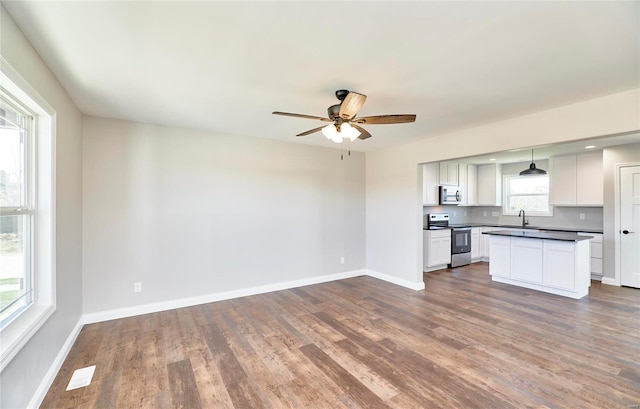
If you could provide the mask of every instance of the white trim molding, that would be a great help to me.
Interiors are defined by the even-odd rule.
[[[621,169],[625,167],[640,166],[640,162],[631,162],[627,163],[619,163],[615,165],[614,182],[614,278],[605,277],[604,276],[602,283],[608,284],[612,281],[610,285],[621,286],[621,265],[622,249],[620,244],[621,216],[621,208],[620,197],[621,193],[620,178]],[[605,278],[608,280],[605,282]]]
[[[371,270],[361,269],[291,281],[217,293],[141,305],[91,313],[83,315],[83,323],[88,324],[170,310],[237,298],[316,284],[361,276],[368,276],[417,291],[425,288],[424,282],[415,283]]]
[[[49,369],[40,383],[36,391],[32,397],[27,407],[28,408],[39,408],[43,401],[47,393],[64,362],[67,356],[75,342],[84,324],[82,317],[81,317],[69,335]]]
[[[397,277],[382,273],[372,270],[366,270],[368,276],[375,278],[397,285],[417,291],[425,289],[424,281],[412,282],[411,281],[398,278]]]
[[[83,316],[85,324],[93,323],[134,316],[203,304],[219,301],[266,293],[316,284],[360,276],[366,275],[366,270],[354,270],[350,271],[290,281],[279,283],[223,292],[166,301],[129,307],[86,314]]]

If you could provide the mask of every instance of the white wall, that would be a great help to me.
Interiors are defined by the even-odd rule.
[[[428,138],[400,146],[368,153],[366,165],[367,201],[367,269],[415,282],[422,279],[422,237],[421,172],[417,171],[419,164],[531,146],[640,130],[640,89],[628,91],[486,125]]]
[[[604,187],[604,227],[603,248],[604,254],[603,261],[604,277],[615,278],[615,266],[614,261],[616,256],[615,249],[615,238],[618,234],[615,229],[615,189],[616,165],[627,163],[640,163],[640,143],[636,144],[622,145],[603,149]]]
[[[56,284],[57,310],[9,364],[0,375],[0,408],[22,408],[26,407],[69,336],[78,322],[82,313],[81,262],[82,218],[81,131],[81,114],[67,94],[16,25],[4,8],[0,5],[0,48],[3,58],[56,110],[56,212],[55,216],[56,232]]]
[[[208,132],[158,126],[92,117],[84,117],[83,171],[84,179],[83,267],[84,313],[91,313],[231,291],[365,268],[365,155],[355,152],[341,160],[339,150],[307,146],[258,138],[218,135]],[[143,293],[133,294],[133,282],[142,282]],[[340,264],[340,256],[345,256],[345,264]]]

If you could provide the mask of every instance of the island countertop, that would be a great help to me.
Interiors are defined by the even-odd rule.
[[[495,230],[497,231],[483,232],[482,234],[501,236],[504,236],[548,240],[571,241],[575,242],[579,241],[592,239],[592,236],[586,236],[578,235],[574,233],[556,232],[524,231]]]

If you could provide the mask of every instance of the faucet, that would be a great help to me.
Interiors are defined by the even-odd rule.
[[[522,228],[526,228],[524,227],[529,224],[529,222],[525,220],[525,212],[522,208],[519,212],[518,217],[522,217]]]

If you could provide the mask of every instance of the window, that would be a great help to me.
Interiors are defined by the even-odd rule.
[[[0,55],[0,340],[0,372],[55,311],[55,209],[54,192],[55,170],[54,163],[55,141],[55,112],[21,76]]]
[[[5,327],[17,316],[33,303],[32,239],[34,222],[33,173],[31,166],[33,154],[33,135],[31,131],[32,115],[9,101],[6,94],[0,94],[0,267],[0,329]]]
[[[552,210],[549,204],[549,175],[533,176],[505,175],[504,180],[504,189],[503,214],[508,215],[517,215],[521,209],[525,211],[527,215],[540,216],[552,216]]]

